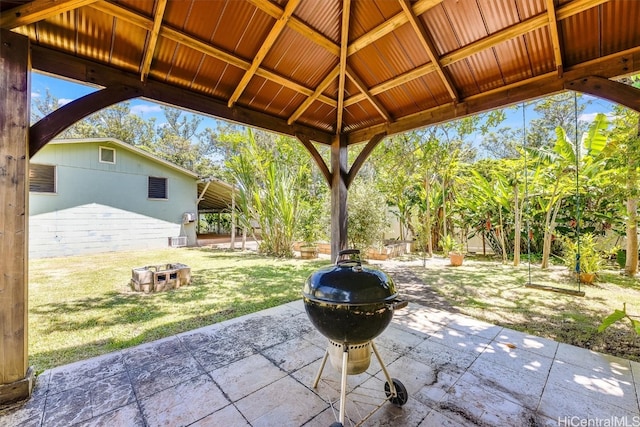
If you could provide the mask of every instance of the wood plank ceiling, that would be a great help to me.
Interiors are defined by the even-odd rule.
[[[329,144],[336,134],[346,135],[348,143],[364,142],[377,135],[397,133],[563,90],[568,82],[594,75],[609,78],[640,71],[640,0],[298,0],[214,0],[151,1],[31,0],[0,2],[0,26],[26,35],[31,39],[33,68],[105,87],[122,83],[140,88],[144,96],[246,124]],[[163,89],[149,90],[155,84],[178,90],[177,95],[168,98]]]

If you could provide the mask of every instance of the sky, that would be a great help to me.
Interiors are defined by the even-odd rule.
[[[97,90],[97,88],[64,80],[39,73],[33,72],[31,77],[31,98],[45,96],[47,89],[54,97],[58,98],[60,106],[93,92]],[[138,115],[144,119],[156,118],[157,125],[160,126],[166,122],[164,115],[159,104],[141,99],[133,99],[129,101],[131,106],[131,112]],[[203,119],[198,130],[201,131],[208,127],[214,129],[217,127],[215,119],[208,116],[200,115]]]
[[[32,97],[44,96],[47,90],[55,97],[59,99],[61,105],[65,104],[92,92],[98,89],[93,87],[67,81],[39,73],[33,71],[31,84],[32,88]],[[159,104],[140,99],[130,99],[131,111],[144,119],[156,118],[157,125],[161,127],[166,120]],[[589,122],[599,113],[609,114],[612,110],[612,104],[605,100],[586,95],[582,99],[591,101],[584,112],[578,119]],[[522,110],[507,109],[507,120],[501,125],[511,127],[515,129],[522,126]],[[203,119],[198,130],[201,131],[208,127],[213,129],[217,127],[216,120],[208,116],[201,116]],[[532,109],[532,106],[528,106],[524,116],[528,122],[536,116]]]

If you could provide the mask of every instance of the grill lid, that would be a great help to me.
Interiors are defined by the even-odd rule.
[[[392,279],[380,270],[370,267],[363,267],[360,259],[358,250],[347,250],[341,252],[335,265],[322,268],[312,273],[305,282],[303,290],[303,297],[315,301],[339,304],[367,304],[393,301],[398,295]],[[358,257],[346,259],[339,258],[346,255]]]

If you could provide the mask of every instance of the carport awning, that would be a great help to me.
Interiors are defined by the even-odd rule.
[[[233,188],[231,185],[215,179],[209,179],[198,182],[198,212],[210,212],[231,211],[232,197]]]

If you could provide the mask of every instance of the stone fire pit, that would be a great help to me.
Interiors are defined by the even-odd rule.
[[[152,292],[159,292],[174,289],[191,284],[191,278],[190,267],[184,264],[175,263],[173,264],[164,264],[140,267],[132,269],[131,289],[135,291],[147,293]]]

